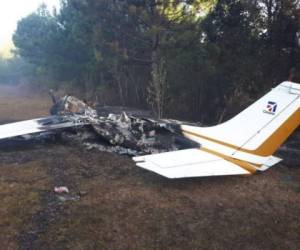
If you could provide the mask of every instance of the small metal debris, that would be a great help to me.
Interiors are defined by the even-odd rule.
[[[78,195],[60,195],[56,197],[58,198],[57,199],[61,202],[72,201],[76,201],[80,200],[80,196]]]
[[[75,97],[66,95],[62,98],[54,103],[50,110],[50,114],[55,115],[64,115],[71,114],[86,115],[91,117],[95,117],[97,114],[97,112],[82,101]],[[52,97],[52,99],[55,98],[56,97]]]

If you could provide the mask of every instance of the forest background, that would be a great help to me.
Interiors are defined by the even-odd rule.
[[[49,11],[45,5],[41,5],[35,12],[20,20],[13,37],[14,49],[11,57],[8,52],[0,55],[0,84],[28,84],[36,88],[42,87],[60,89],[74,93],[91,102],[96,102],[102,105],[119,105],[152,110],[156,116],[196,121],[206,124],[218,123],[229,118],[274,86],[285,80],[299,81],[300,65],[300,5],[298,0],[152,0],[62,0],[59,10]]]

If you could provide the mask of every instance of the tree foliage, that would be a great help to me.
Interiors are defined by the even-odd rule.
[[[291,68],[294,76],[297,75],[299,64],[299,45],[296,41],[300,36],[300,12],[298,0],[257,0],[253,1],[237,0],[73,0],[62,0],[60,11],[51,13],[43,5],[34,13],[20,20],[14,38],[17,54],[40,70],[54,81],[61,84],[69,82],[98,98],[100,102],[142,107],[152,107],[158,116],[165,115],[188,119],[198,120],[206,123],[219,121],[233,114],[229,110],[236,112],[241,108],[240,103],[245,103],[280,81],[287,79]]]

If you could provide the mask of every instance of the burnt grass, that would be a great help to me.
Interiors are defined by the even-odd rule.
[[[64,139],[58,136],[42,140],[17,141],[1,143],[0,148],[0,249],[300,249],[300,168],[287,166],[282,163],[265,172],[248,177],[235,176],[228,177],[199,178],[176,180],[169,180],[147,171],[137,168],[129,157],[87,149],[77,141]],[[69,187],[70,194],[60,195],[54,193],[53,188],[60,185]],[[10,120],[8,116],[3,115],[0,107],[0,121]]]

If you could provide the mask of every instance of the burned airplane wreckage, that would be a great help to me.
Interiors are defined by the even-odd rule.
[[[27,121],[18,122],[1,126],[1,130],[0,139],[7,138],[15,138],[23,140],[44,138],[46,134],[50,137],[52,133],[59,133],[66,137],[79,141],[84,144],[87,148],[95,148],[104,151],[133,156],[169,151],[196,146],[196,144],[186,139],[179,134],[177,128],[180,122],[173,120],[158,120],[151,118],[149,112],[138,110],[128,109],[125,112],[123,107],[111,107],[107,106],[94,109],[79,99],[73,96],[65,96],[57,100],[52,94],[53,105],[50,109],[51,116]]]
[[[283,160],[274,154],[279,148],[300,125],[300,84],[289,82],[283,82],[269,92],[240,113],[226,122],[210,127],[201,127],[197,124],[184,123],[174,120],[162,120],[154,119],[141,111],[120,109],[116,112],[112,112],[114,108],[100,107],[93,109],[82,101],[72,96],[66,96],[58,100],[52,95],[54,104],[50,110],[51,116],[37,119],[8,124],[0,126],[0,140],[22,136],[34,136],[60,129],[65,137],[72,136],[67,130],[75,130],[80,134],[80,142],[89,148],[98,148],[99,150],[131,155],[137,166],[154,172],[169,178],[177,178],[232,175],[249,175],[266,170]]]

